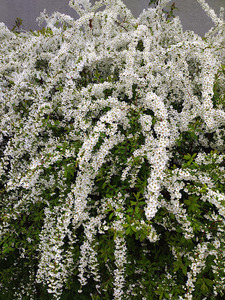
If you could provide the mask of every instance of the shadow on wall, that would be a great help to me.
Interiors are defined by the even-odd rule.
[[[36,20],[36,19],[45,8],[47,13],[51,14],[56,11],[67,14],[76,19],[78,18],[77,13],[68,6],[69,0],[0,0],[0,22],[4,22],[11,30],[15,24],[16,17],[23,20],[23,30],[35,30],[40,29]],[[176,6],[179,10],[174,13],[175,15],[179,15],[182,23],[185,30],[193,30],[202,37],[213,25],[210,18],[205,13],[202,9],[197,0],[174,0],[169,3],[171,4],[175,2]],[[143,9],[147,9],[150,0],[122,0],[137,18]],[[225,0],[205,0],[214,10],[218,15],[221,7],[225,8]],[[90,0],[93,4],[95,0]]]

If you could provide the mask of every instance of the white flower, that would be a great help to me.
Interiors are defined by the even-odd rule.
[[[222,97],[224,92],[222,69],[224,62],[224,21],[202,0],[197,0],[215,24],[203,39],[193,32],[183,30],[179,16],[168,22],[161,12],[169,0],[158,1],[157,8],[145,10],[137,20],[121,0],[99,0],[93,6],[89,0],[74,0],[69,3],[81,17],[77,20],[57,12],[49,16],[44,10],[38,21],[46,21],[47,27],[40,32],[15,34],[0,23],[0,183],[1,212],[0,236],[6,240],[12,235],[19,239],[24,236],[23,225],[15,230],[15,223],[25,220],[26,226],[33,222],[33,213],[37,213],[43,228],[35,228],[40,239],[37,258],[37,273],[29,277],[29,287],[20,286],[14,297],[34,299],[36,282],[43,284],[54,299],[59,299],[69,278],[78,271],[78,277],[81,287],[78,292],[82,294],[82,287],[88,284],[90,279],[95,281],[98,293],[104,287],[106,278],[99,272],[105,268],[113,280],[112,292],[114,299],[148,298],[142,284],[146,274],[129,249],[132,240],[145,233],[145,239],[141,244],[140,252],[148,258],[154,254],[148,244],[157,242],[161,237],[157,229],[161,227],[170,235],[179,228],[182,241],[194,238],[196,246],[191,249],[172,249],[172,255],[184,257],[191,261],[183,288],[185,292],[183,299],[193,299],[198,274],[204,269],[208,255],[215,256],[210,271],[219,282],[213,288],[214,295],[224,288],[225,279],[218,274],[224,267],[224,255],[220,250],[224,244],[225,197],[222,188],[225,182],[224,171],[224,154],[225,115]],[[199,209],[212,207],[201,212],[200,234],[196,233],[194,221],[196,216],[191,202],[199,204]],[[32,235],[23,239],[29,247],[20,249],[20,259],[28,259],[26,249],[34,247]],[[135,282],[127,283],[127,265],[133,263],[134,273],[140,275]],[[166,272],[165,276],[170,279],[170,288],[177,285],[177,278]],[[188,154],[198,152],[190,166],[184,158]],[[134,234],[126,236],[126,227],[129,222]],[[15,281],[22,281],[14,273]],[[197,137],[195,141],[191,136],[194,132]],[[154,270],[149,270],[155,280]],[[167,246],[171,247],[169,237]],[[180,143],[188,135],[188,139]]]

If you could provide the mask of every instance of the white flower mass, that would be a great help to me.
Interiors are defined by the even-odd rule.
[[[38,19],[41,24],[44,20],[48,24],[43,30],[32,32],[13,32],[0,22],[0,232],[2,252],[0,259],[2,265],[12,264],[12,251],[17,251],[13,257],[15,272],[11,275],[20,278],[21,264],[29,264],[27,282],[20,280],[12,290],[12,299],[39,299],[40,285],[46,287],[46,293],[52,295],[53,299],[64,299],[63,294],[77,276],[77,291],[80,295],[91,282],[96,294],[87,299],[203,299],[217,299],[218,292],[225,291],[225,100],[225,24],[221,15],[217,16],[204,0],[197,0],[214,23],[214,27],[202,38],[191,31],[183,31],[179,17],[167,19],[164,9],[170,0],[159,1],[155,8],[147,8],[136,20],[121,0],[99,0],[92,6],[89,0],[71,0],[69,4],[81,17],[77,20],[57,12],[49,15],[44,11]],[[145,258],[149,263],[149,275],[153,285],[144,280],[144,267],[134,260],[133,245],[138,243],[142,257],[136,257],[136,260]],[[165,240],[171,262],[162,260],[159,273],[154,265],[157,261],[156,248],[163,247]],[[3,295],[9,293],[3,282],[0,286]],[[204,285],[205,290],[199,295],[196,290]],[[180,285],[180,292],[175,291],[175,285]],[[204,281],[204,271],[208,274],[208,279]],[[150,297],[151,287],[156,294]],[[180,236],[175,242],[175,232]],[[160,294],[161,288],[166,294]],[[108,290],[109,298],[105,296]]]

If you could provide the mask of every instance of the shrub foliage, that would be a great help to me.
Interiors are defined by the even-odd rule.
[[[164,10],[168,0],[157,1],[155,7],[144,10],[136,20],[121,0],[99,0],[92,6],[88,0],[70,1],[70,6],[80,14],[78,21],[57,12],[50,16],[43,12],[38,21],[47,21],[47,26],[36,32],[13,32],[0,22],[0,224],[0,257],[1,299],[184,299],[222,299],[225,288],[225,168],[225,106],[224,23],[203,0],[197,0],[214,22],[214,27],[202,38],[191,31],[183,31],[179,18],[175,17],[170,20]]]

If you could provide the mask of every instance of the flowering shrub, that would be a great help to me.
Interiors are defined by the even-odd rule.
[[[225,79],[224,23],[203,0],[197,0],[212,19],[214,27],[202,38],[190,31],[184,32],[178,17],[168,20],[163,10],[169,0],[158,1],[156,7],[144,10],[137,20],[120,0],[99,0],[92,7],[88,0],[76,0],[69,3],[81,16],[77,21],[68,16],[58,13],[48,16],[44,11],[38,21],[46,21],[48,25],[40,31],[20,33],[10,31],[0,22],[0,160],[1,252],[0,257],[1,299],[222,299],[225,288],[225,127]]]

